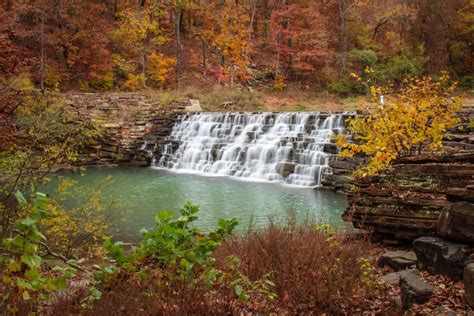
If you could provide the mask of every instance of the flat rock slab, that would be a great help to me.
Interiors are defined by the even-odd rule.
[[[402,306],[403,310],[407,310],[411,307],[413,303],[420,304],[427,302],[434,292],[434,286],[424,281],[419,277],[415,274],[411,273],[407,273],[400,276],[400,285]]]
[[[200,104],[200,102],[199,100],[191,99],[189,101],[189,105],[185,107],[185,111],[188,112],[202,112],[203,110]]]
[[[401,277],[402,276],[409,274],[414,274],[412,275],[418,276],[419,274],[419,270],[415,269],[411,269],[409,270],[405,270],[389,273],[381,277],[380,280],[381,281],[386,284],[393,285],[399,285]]]
[[[378,258],[378,264],[381,268],[387,266],[392,268],[397,271],[406,269],[416,264],[417,258],[415,252],[411,251],[389,251]]]
[[[437,237],[422,237],[413,241],[413,248],[417,256],[417,268],[421,270],[425,270],[433,274],[441,274],[449,276],[456,280],[461,280],[463,277],[463,271],[465,266],[470,263],[469,256],[472,250],[468,245],[452,243]]]
[[[464,269],[463,276],[463,280],[465,292],[465,296],[466,300],[471,307],[474,307],[474,263],[469,263]]]

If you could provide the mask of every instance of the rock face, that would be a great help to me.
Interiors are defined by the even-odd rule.
[[[386,253],[379,257],[377,264],[381,267],[385,267],[386,266],[390,267],[396,271],[403,270],[412,266],[416,264],[417,258],[415,252],[411,251],[404,251],[398,250],[400,251],[390,251]]]
[[[64,95],[69,111],[77,122],[94,122],[102,131],[102,135],[96,140],[88,144],[79,157],[79,165],[113,165],[122,164],[140,166],[149,165],[152,158],[152,152],[162,150],[164,139],[170,132],[178,115],[185,111],[186,103],[174,103],[168,106],[163,106],[145,95],[136,93],[76,93]]]
[[[425,236],[443,236],[460,242],[474,242],[473,208],[474,198],[474,130],[469,124],[471,119],[474,115],[474,107],[464,109],[458,114],[462,122],[443,136],[446,154],[436,156],[427,154],[400,159],[393,166],[392,170],[378,176],[363,180],[348,182],[357,189],[348,194],[349,207],[342,217],[346,220],[351,221],[356,228],[364,228],[373,231],[377,234],[395,238],[412,240]],[[334,175],[338,174],[337,166],[352,167],[344,162],[334,162]],[[466,202],[461,205],[456,202]],[[339,172],[344,175],[344,171]]]
[[[417,157],[417,160],[406,160],[394,165],[391,171],[381,175],[355,183],[357,190],[348,194],[349,204],[348,210],[344,214],[344,219],[352,221],[355,227],[360,228],[369,227],[378,233],[392,235],[398,238],[411,239],[424,236],[435,236],[438,231],[438,220],[441,214],[449,213],[452,203],[448,196],[448,189],[465,188],[470,185],[474,184],[474,153],[461,153],[439,157]],[[449,222],[456,223],[461,216],[468,217],[467,212],[457,213],[445,216]],[[453,229],[453,234],[463,235],[469,233],[462,229]],[[446,234],[451,234],[448,228],[443,228]]]
[[[409,309],[413,303],[422,304],[429,300],[429,298],[433,295],[434,291],[434,287],[421,279],[415,274],[411,273],[407,273],[400,276],[400,288],[401,292],[402,308],[405,310]]]
[[[417,257],[417,269],[424,270],[434,274],[443,274],[458,280],[462,279],[464,267],[470,262],[469,257],[472,250],[469,246],[461,244],[457,244],[449,242],[441,238],[435,237],[423,237],[413,241],[413,247]]]
[[[331,171],[322,175],[321,183],[327,188],[343,193],[347,193],[351,188],[353,184],[353,180],[351,176],[352,173],[366,163],[367,159],[358,157],[350,157],[346,158],[338,157],[334,157],[329,163],[330,168],[331,166]]]
[[[466,201],[453,203],[449,209],[444,211],[440,216],[437,228],[437,233],[441,236],[461,242],[470,242],[474,240],[474,204]],[[468,193],[474,196],[474,187],[471,187],[465,190],[470,192]]]
[[[473,307],[474,307],[474,263],[469,263],[464,269],[463,276],[463,280],[465,292],[465,296],[467,303]]]

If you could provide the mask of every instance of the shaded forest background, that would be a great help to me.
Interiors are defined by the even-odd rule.
[[[4,84],[11,74],[28,74],[38,88],[64,91],[71,90],[94,91],[119,90],[140,90],[148,88],[174,88],[190,84],[202,86],[219,84],[230,86],[239,85],[256,88],[267,87],[281,91],[290,84],[295,87],[314,90],[327,90],[343,96],[367,92],[365,86],[350,77],[351,73],[377,84],[402,80],[405,76],[426,74],[436,75],[445,70],[464,87],[472,89],[474,80],[473,69],[474,3],[469,0],[247,0],[234,1],[216,0],[96,0],[89,1],[55,0],[17,1],[3,0],[0,6],[0,74]]]

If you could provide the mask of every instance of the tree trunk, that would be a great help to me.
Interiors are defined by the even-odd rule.
[[[206,76],[207,65],[206,52],[206,45],[204,40],[202,40],[202,73],[204,79]]]
[[[177,87],[179,90],[180,85],[181,67],[181,36],[180,32],[181,20],[182,13],[180,8],[176,8],[176,22],[175,20],[176,26],[175,24],[176,30],[175,29],[176,35],[176,81]]]
[[[44,12],[45,11],[41,10],[40,17],[41,21],[40,28],[40,67],[39,71],[40,77],[40,87],[41,91],[45,91],[44,81],[45,73],[45,58],[44,37]]]
[[[231,63],[230,64],[230,88],[233,88],[234,86],[234,72],[235,66],[233,62]]]
[[[340,74],[343,75],[345,71],[346,67],[346,48],[345,29],[347,9],[346,6],[346,0],[339,0],[339,41],[338,45],[340,68]]]

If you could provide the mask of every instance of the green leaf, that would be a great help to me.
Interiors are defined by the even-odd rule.
[[[32,229],[28,231],[27,238],[32,241],[40,241],[41,239],[46,240],[46,238],[42,233],[35,229]]]
[[[34,255],[22,255],[21,257],[21,261],[25,264],[29,266],[30,268],[39,267],[41,264],[41,257],[38,256],[38,255],[32,254]]]
[[[242,295],[243,291],[242,287],[241,286],[237,284],[234,288],[235,293],[239,298]]]
[[[33,287],[31,283],[23,279],[19,278],[16,281],[17,286],[21,288],[28,289],[32,290],[33,288]]]
[[[40,276],[38,269],[34,268],[31,268],[25,272],[25,276],[32,280],[35,280],[39,278]]]
[[[46,194],[40,192],[36,192],[33,201],[33,205],[37,208],[41,210],[43,210],[47,207],[48,203],[48,199],[46,195]]]
[[[24,218],[20,220],[19,221],[20,224],[25,226],[30,227],[36,224],[36,221],[33,219],[29,217],[25,217],[27,218]]]
[[[67,286],[67,282],[65,278],[58,278],[54,279],[50,279],[49,282],[51,286],[51,289],[54,291],[66,288]]]
[[[21,191],[17,190],[14,194],[17,200],[21,207],[24,207],[27,203],[27,201]]]
[[[90,288],[89,286],[89,291],[92,298],[92,299],[97,300],[99,300],[101,297],[102,296],[102,292],[95,287],[96,286],[91,286]]]
[[[160,211],[155,217],[155,223],[158,224],[166,223],[167,222],[173,218],[173,213],[169,211]]]
[[[36,220],[41,220],[45,219],[49,217],[49,215],[46,211],[39,209],[38,209],[33,212],[30,213],[30,217],[34,218]]]

